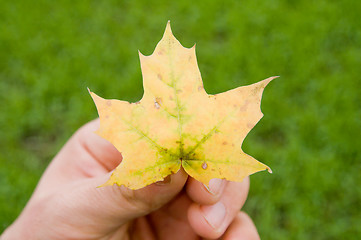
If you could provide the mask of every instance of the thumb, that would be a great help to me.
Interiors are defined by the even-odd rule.
[[[132,190],[125,187],[116,185],[103,187],[97,187],[106,182],[110,176],[110,174],[90,179],[85,179],[83,183],[79,186],[78,190],[71,192],[79,196],[73,196],[72,199],[79,199],[80,204],[76,207],[77,209],[82,208],[81,212],[85,213],[90,216],[96,216],[97,222],[103,222],[101,223],[120,226],[138,217],[146,215],[160,208],[171,200],[181,191],[187,180],[187,175],[182,168],[178,172],[167,177],[164,181],[155,183],[141,189],[136,190]]]
[[[145,215],[159,208],[164,205],[177,195],[182,189],[187,179],[187,175],[182,168],[177,173],[167,177],[165,181],[153,184],[138,190],[131,190],[123,186],[112,185],[114,186],[97,187],[106,182],[112,173],[103,173],[114,168],[121,162],[121,154],[108,142],[93,133],[99,126],[99,120],[95,120],[87,124],[77,132],[62,150],[51,169],[47,170],[48,174],[43,182],[48,182],[51,177],[60,171],[63,174],[70,170],[79,169],[77,166],[86,166],[92,174],[86,174],[90,177],[79,176],[75,182],[73,179],[61,193],[61,201],[67,205],[67,214],[75,215],[76,212],[82,219],[82,225],[87,218],[89,223],[94,222],[98,224],[102,224],[106,227],[123,224],[137,217]],[[71,171],[66,177],[74,175],[74,171]],[[53,182],[59,182],[59,178],[53,178]],[[52,188],[58,186],[53,183]],[[74,217],[72,220],[77,221]]]

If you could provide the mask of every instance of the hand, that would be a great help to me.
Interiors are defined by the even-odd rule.
[[[6,230],[1,239],[142,239],[146,240],[157,239],[185,239],[189,240],[206,238],[211,239],[259,239],[256,229],[251,220],[246,214],[239,211],[247,198],[249,183],[248,177],[241,183],[232,182],[216,179],[212,179],[209,190],[199,182],[189,177],[182,169],[177,173],[167,177],[164,181],[152,184],[142,189],[136,190],[131,190],[122,186],[112,186],[97,188],[109,178],[111,172],[122,160],[121,154],[108,142],[93,133],[98,127],[99,121],[95,120],[82,127],[67,143],[53,160],[43,175],[33,195],[22,213],[14,223]]]

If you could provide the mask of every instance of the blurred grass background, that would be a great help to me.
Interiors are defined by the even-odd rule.
[[[0,233],[19,215],[47,164],[76,129],[97,116],[95,107],[87,92],[88,86],[102,97],[136,101],[142,96],[141,74],[137,51],[141,50],[143,54],[151,54],[163,33],[167,20],[171,19],[173,32],[185,47],[191,47],[196,41],[198,61],[206,89],[209,93],[217,93],[242,85],[250,84],[274,75],[282,76],[266,88],[262,104],[265,116],[245,140],[243,147],[245,151],[271,167],[275,174],[259,173],[251,177],[251,190],[245,209],[253,218],[263,239],[357,239],[361,234],[361,176],[361,152],[359,139],[361,127],[361,33],[360,19],[361,5],[356,1],[291,1],[283,0],[261,1],[159,1],[153,3],[146,1],[1,1],[0,10]]]

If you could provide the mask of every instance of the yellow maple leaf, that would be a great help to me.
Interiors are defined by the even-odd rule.
[[[123,159],[121,163],[114,171],[110,178],[103,186],[116,184],[125,186],[131,189],[138,189],[163,179],[170,174],[177,172],[182,166],[189,175],[208,186],[210,180],[214,178],[226,179],[232,181],[241,181],[247,176],[253,173],[270,168],[244,153],[241,149],[242,141],[263,115],[260,109],[260,105],[263,89],[274,77],[269,78],[254,84],[237,88],[220,94],[209,95],[205,92],[196,59],[195,46],[191,48],[184,48],[174,36],[168,22],[164,35],[151,56],[144,56],[139,52],[143,77],[144,94],[140,102],[132,103],[124,101],[104,99],[91,92],[90,93],[96,105],[100,119],[100,128],[96,133],[110,142],[122,153]]]

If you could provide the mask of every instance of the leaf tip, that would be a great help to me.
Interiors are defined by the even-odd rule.
[[[91,91],[89,90],[91,89],[87,88],[90,95],[94,102],[96,103],[96,99],[97,100],[102,98],[98,96],[98,95]]]
[[[113,180],[112,182],[110,178],[108,181],[97,187],[98,188],[109,186],[113,186],[115,183]]]
[[[271,174],[274,172],[270,169],[272,168],[267,167],[267,171]]]
[[[164,34],[164,36],[173,36],[172,30],[171,29],[170,20],[168,20]]]
[[[269,78],[270,80],[268,81],[271,81],[275,79],[281,77],[279,76],[273,76]]]
[[[168,29],[171,30],[171,28],[170,21],[171,23],[170,18],[167,22],[166,29],[170,28]]]
[[[95,188],[100,188],[108,186],[112,186],[109,184],[105,183],[103,184],[98,186]]]
[[[91,89],[90,91],[89,87],[87,87],[87,90],[90,95],[92,94]]]
[[[264,87],[265,87],[273,80],[281,76],[273,76],[271,77],[270,77],[264,80],[263,81],[264,85],[263,83]]]

